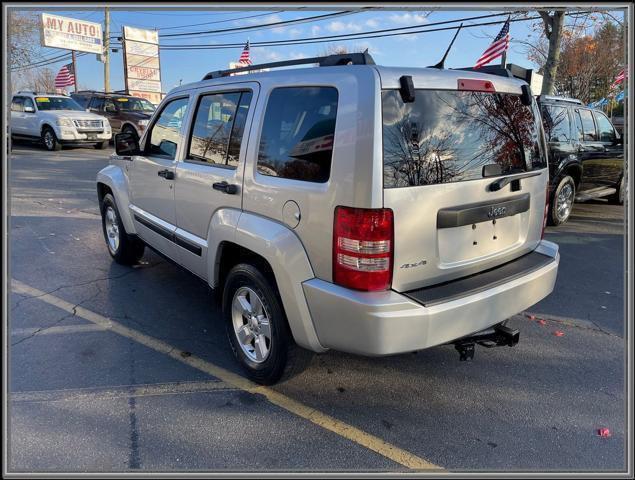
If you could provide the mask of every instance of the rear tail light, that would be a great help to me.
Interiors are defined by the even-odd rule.
[[[492,82],[487,80],[469,79],[457,79],[457,89],[460,90],[474,91],[493,92],[497,92]]]
[[[541,239],[543,239],[548,219],[549,207],[549,191],[550,193],[549,182],[546,187],[546,194],[543,221],[542,229],[541,234]]]
[[[340,206],[335,209],[333,236],[333,283],[349,288],[367,291],[378,291],[390,288],[392,278],[393,248],[393,212],[389,209],[365,209],[345,207]]]

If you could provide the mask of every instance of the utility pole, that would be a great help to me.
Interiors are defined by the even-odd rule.
[[[109,7],[105,7],[105,17],[104,40],[103,42],[104,46],[104,89],[106,93],[110,92],[110,44],[109,40],[110,32],[110,16]]]
[[[74,89],[76,93],[78,90],[78,75],[76,58],[76,54],[75,50],[72,50],[72,62],[73,68],[74,82]]]

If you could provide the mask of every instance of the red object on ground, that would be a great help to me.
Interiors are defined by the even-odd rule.
[[[564,336],[564,332],[558,330],[554,332],[554,335],[559,337]]]
[[[530,320],[535,320],[536,317],[534,316],[536,315],[526,314],[527,318]]]
[[[598,430],[598,436],[606,438],[611,436],[610,430],[607,428],[601,428],[599,429]]]
[[[543,319],[539,319],[538,322],[541,325],[546,325],[546,321]]]

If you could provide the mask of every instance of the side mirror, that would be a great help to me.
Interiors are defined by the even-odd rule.
[[[35,113],[35,111],[34,107],[26,106],[24,108],[24,112],[27,113]]]
[[[617,132],[615,132],[614,143],[616,145],[623,145],[623,137]]]
[[[165,139],[160,141],[159,147],[160,152],[165,155],[175,159],[177,147],[177,144],[171,141]]]
[[[130,156],[137,155],[141,154],[138,140],[134,134],[125,132],[127,133],[119,133],[115,135],[115,150],[117,155],[122,156]]]

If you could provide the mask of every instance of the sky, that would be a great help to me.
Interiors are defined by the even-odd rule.
[[[127,11],[111,8],[111,34],[121,34],[122,25],[159,30],[159,34],[167,34],[206,30],[215,30],[248,26],[258,26],[257,30],[210,34],[192,37],[160,38],[160,45],[231,43],[255,42],[318,37],[418,25],[424,28],[426,24],[500,12],[488,10],[435,11],[426,16],[423,10],[391,10],[379,9],[300,23],[266,28],[261,26],[271,23],[332,13],[338,10],[232,10],[151,10]],[[323,55],[328,47],[344,46],[355,51],[367,48],[377,64],[392,66],[423,67],[438,63],[456,30],[433,32],[380,38],[285,46],[251,47],[252,63],[259,63]],[[166,92],[178,85],[198,81],[209,71],[228,68],[230,62],[237,61],[242,51],[242,47],[221,50],[160,50],[162,89]],[[471,67],[500,30],[503,24],[462,29],[446,62],[446,68]],[[93,53],[77,57],[77,74],[80,87],[98,90],[103,90],[103,65]],[[512,44],[507,58],[508,62],[531,68],[535,66],[530,63],[522,46],[513,43],[514,39],[530,39],[535,35],[531,28],[532,21],[512,23],[510,29]],[[44,12],[99,23],[104,23],[104,8],[67,10],[50,8]],[[111,54],[111,90],[124,89],[122,51]],[[61,54],[65,50],[43,47],[40,54],[45,58]],[[471,23],[504,20],[504,16],[466,22],[466,26]],[[47,66],[55,72],[69,60]],[[430,28],[457,26],[453,24]]]

